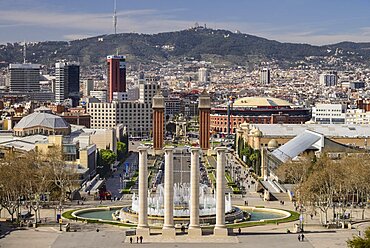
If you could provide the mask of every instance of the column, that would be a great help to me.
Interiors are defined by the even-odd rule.
[[[201,236],[202,234],[201,227],[200,229],[199,222],[199,180],[200,176],[199,167],[199,153],[200,149],[198,148],[192,148],[191,151],[191,163],[190,186],[190,222],[189,226],[188,233],[191,236]]]
[[[199,140],[200,146],[202,150],[208,150],[210,147],[210,141],[209,143],[210,135],[210,119],[211,101],[210,97],[206,91],[203,91],[199,98],[199,106],[198,104],[199,112]]]
[[[150,232],[148,224],[148,217],[147,213],[148,205],[148,178],[147,163],[147,159],[148,147],[143,146],[139,147],[138,146],[139,156],[139,187],[138,191],[139,203],[138,224],[136,232],[136,235],[141,236],[146,236],[150,235]]]
[[[216,149],[217,156],[216,185],[216,224],[214,230],[214,235],[221,236],[227,236],[228,234],[227,229],[225,223],[225,168],[226,158],[225,154],[226,148],[224,147],[219,147],[217,148]]]
[[[164,236],[170,238],[175,238],[176,232],[174,227],[173,210],[174,206],[173,199],[174,190],[173,185],[174,187],[173,178],[173,153],[174,147],[168,147],[164,149],[165,151],[165,160],[164,177],[165,175],[164,182],[164,222],[162,230],[162,236]]]

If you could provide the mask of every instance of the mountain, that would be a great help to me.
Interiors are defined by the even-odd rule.
[[[303,44],[283,43],[247,34],[235,33],[225,30],[217,30],[202,28],[193,28],[185,30],[148,35],[150,34],[126,33],[111,35],[106,35],[71,41],[50,41],[30,43],[27,46],[27,58],[28,62],[50,65],[61,59],[79,61],[83,66],[90,65],[98,65],[103,63],[107,55],[119,53],[127,55],[128,63],[149,63],[159,61],[178,61],[186,58],[190,58],[234,65],[242,65],[274,60],[284,63],[290,63],[302,60],[310,56],[336,56],[352,62],[368,63],[370,56],[370,43],[362,43],[344,42],[332,45],[318,46]],[[22,62],[23,48],[22,43],[0,45],[0,62],[4,64],[9,63]]]

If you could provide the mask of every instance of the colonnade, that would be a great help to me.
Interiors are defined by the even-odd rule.
[[[174,203],[173,199],[174,195],[174,182],[173,159],[174,147],[166,147],[164,150],[165,162],[164,177],[164,221],[162,229],[162,237],[174,238],[176,234],[174,223]],[[202,232],[200,226],[199,209],[200,205],[199,202],[200,170],[199,168],[200,148],[191,148],[190,194],[190,201],[189,205],[190,215],[190,220],[188,232],[188,236],[201,236]],[[216,222],[214,230],[214,235],[221,236],[227,236],[227,229],[225,223],[225,188],[226,180],[225,178],[226,148],[220,147],[215,149],[217,154],[216,185]],[[147,212],[148,202],[148,181],[147,177],[148,173],[147,168],[148,168],[147,161],[148,147],[139,147],[139,211],[137,231],[137,235],[149,235],[149,229]]]

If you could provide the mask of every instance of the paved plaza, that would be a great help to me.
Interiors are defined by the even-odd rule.
[[[349,230],[327,230],[319,228],[318,230],[305,232],[305,242],[299,242],[297,238],[298,234],[287,234],[283,231],[292,224],[287,224],[277,228],[272,226],[257,227],[244,229],[241,235],[231,237],[225,240],[217,240],[209,241],[214,237],[210,236],[205,236],[203,240],[198,240],[198,244],[186,239],[186,236],[181,236],[177,241],[160,243],[150,242],[143,240],[143,244],[138,244],[142,247],[189,247],[190,241],[192,247],[201,247],[224,248],[226,243],[229,248],[250,247],[260,248],[265,247],[273,248],[276,247],[318,247],[322,248],[341,247],[346,247],[346,240],[359,232],[355,229]],[[125,235],[125,231],[119,228],[96,225],[92,225],[89,227],[85,226],[86,230],[80,230],[76,232],[60,232],[57,227],[40,227],[35,230],[31,229],[12,231],[11,233],[0,239],[0,247],[9,248],[27,247],[32,248],[38,248],[49,247],[56,248],[69,247],[92,248],[111,247],[109,248],[128,247],[137,247],[135,235],[133,238],[134,244],[130,244],[129,240]],[[99,232],[95,231],[98,227]]]
[[[319,248],[346,247],[346,241],[354,235],[363,234],[366,227],[370,226],[370,222],[354,225],[351,230],[345,229],[327,229],[320,226],[318,217],[314,217],[312,220],[309,218],[305,220],[306,224],[305,242],[298,242],[298,233],[286,234],[287,229],[293,230],[294,222],[275,225],[268,225],[244,228],[241,235],[232,236],[231,239],[220,240],[219,243],[212,241],[213,235],[206,236],[198,242],[187,240],[187,236],[181,235],[176,236],[176,240],[170,242],[158,243],[155,237],[150,240],[144,240],[144,243],[139,245],[143,247],[189,247],[190,242],[192,247],[201,247],[224,248],[226,243],[229,248],[249,247],[258,248],[267,247],[271,248],[276,247],[317,247]],[[27,228],[20,230],[7,230],[6,226],[3,222],[0,227],[1,232],[0,239],[0,248],[17,248],[19,247],[38,248],[48,247],[57,248],[66,247],[97,248],[105,247],[109,248],[122,247],[134,247],[138,244],[130,244],[125,234],[125,229],[109,225],[89,224],[78,222],[71,222],[72,232],[66,233],[65,231],[59,232],[59,225],[47,226],[41,226],[36,229],[32,228]],[[260,198],[258,194],[249,193],[247,197],[249,198],[233,199],[236,204],[242,204],[245,199],[248,199],[249,205],[263,205],[267,207],[292,209],[294,204],[286,203],[283,207],[277,202],[263,202]],[[44,209],[42,212],[42,218],[48,217],[49,219],[53,219],[54,211]],[[119,205],[129,202],[125,201],[114,202],[106,201],[105,205]],[[96,206],[98,202],[86,202],[85,205],[90,207]],[[366,219],[370,219],[370,212],[368,209],[365,214]],[[132,236],[135,243],[136,237]],[[99,228],[99,232],[95,231]]]

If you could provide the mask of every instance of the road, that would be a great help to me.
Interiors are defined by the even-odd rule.
[[[113,199],[115,197],[121,198],[121,194],[120,191],[122,187],[122,181],[120,176],[125,174],[123,172],[125,165],[124,167],[124,163],[118,166],[117,171],[114,172],[111,177],[107,179],[106,184],[107,191],[110,191],[112,195]],[[126,159],[125,164],[127,161],[130,165],[130,166],[139,164],[138,163],[138,154],[136,153],[131,153],[131,155]]]
[[[181,152],[177,152],[177,149],[174,153],[174,159],[173,163],[174,167],[174,183],[190,183],[190,153],[188,153],[185,149]]]

